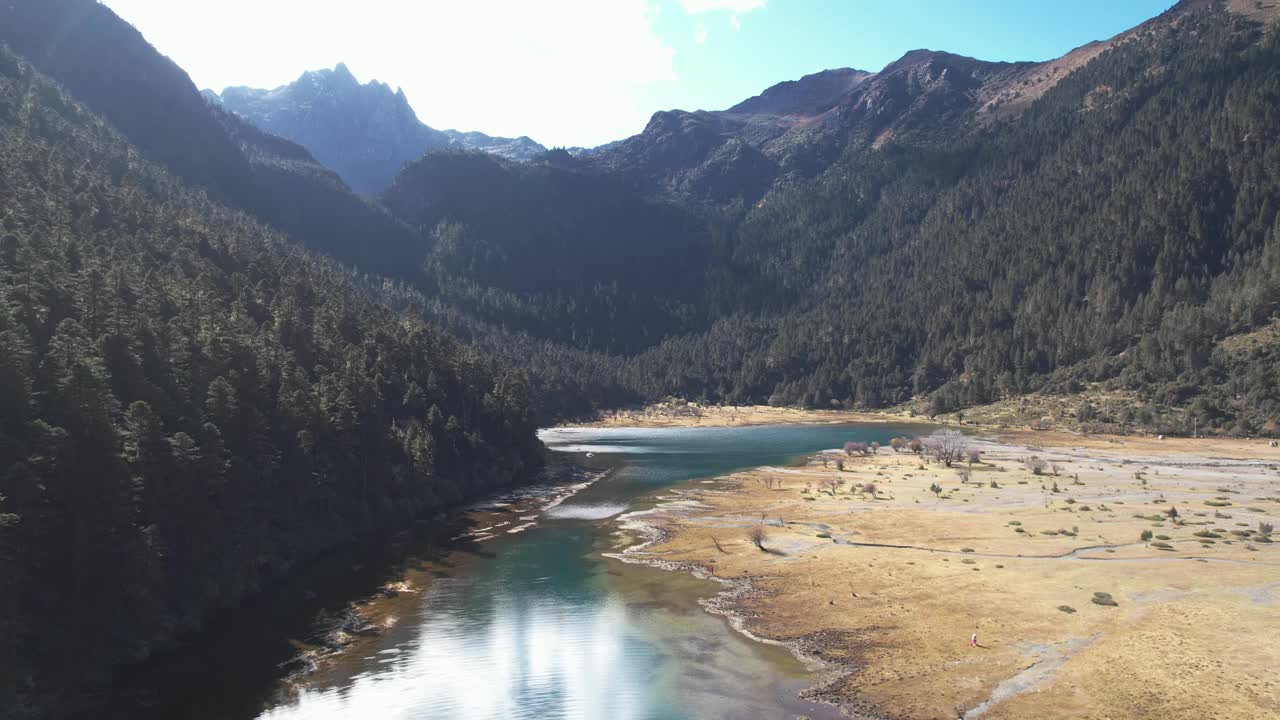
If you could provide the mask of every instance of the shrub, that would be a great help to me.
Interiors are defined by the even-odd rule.
[[[929,455],[949,468],[962,458],[968,449],[968,438],[958,431],[950,430],[941,430],[930,435],[925,442],[925,446]]]
[[[1103,606],[1116,607],[1118,604],[1109,593],[1101,592],[1095,592],[1091,601],[1095,604]]]
[[[1024,466],[1035,475],[1043,475],[1049,465],[1045,460],[1036,456],[1032,456],[1023,460]]]
[[[764,543],[767,539],[767,535],[763,526],[758,525],[752,528],[749,533],[749,538],[753,545],[760,551],[765,551]]]
[[[918,455],[923,452],[925,445],[923,439],[916,437],[918,438],[913,438],[909,441],[908,446],[911,452]]]
[[[1030,425],[1031,429],[1036,430],[1050,430],[1054,425],[1054,419],[1050,416],[1045,416],[1031,422]]]
[[[845,443],[844,448],[847,455],[852,456],[855,454],[865,455],[869,454],[870,450],[868,444],[864,442],[857,442],[851,441]]]
[[[1258,522],[1258,532],[1263,535],[1270,535],[1274,531],[1274,527],[1272,523],[1268,522]]]
[[[1163,550],[1171,550],[1174,548],[1169,543],[1163,542],[1152,542],[1150,546]]]
[[[1071,614],[1077,612],[1074,608],[1068,605],[1061,605],[1056,608],[1064,613]]]
[[[966,450],[965,456],[968,463],[972,465],[981,461],[981,451],[976,448],[970,448]]]
[[[893,437],[890,442],[890,446],[894,452],[900,452],[907,444],[906,439],[899,437]]]
[[[1148,530],[1143,530],[1140,536],[1140,540],[1145,543],[1150,541],[1153,537],[1152,531]]]
[[[940,495],[943,489],[938,483],[934,482],[929,487],[930,492],[934,493],[936,497],[940,497]]]

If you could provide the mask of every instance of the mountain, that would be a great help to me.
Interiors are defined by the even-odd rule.
[[[1116,45],[1156,32],[1183,14],[1205,7],[1205,1],[1181,3],[1164,15],[1103,42],[1091,43],[1047,62],[988,62],[940,51],[914,50],[875,73],[847,68],[828,70],[778,84],[723,111],[663,111],[655,114],[642,133],[591,154],[591,158],[611,171],[631,176],[650,191],[714,205],[756,203],[772,188],[821,173],[846,153],[888,145],[927,147],[1015,118],[1071,72]],[[1232,8],[1260,14],[1246,3],[1234,2]]]
[[[266,131],[290,139],[309,149],[321,162],[337,171],[353,188],[372,197],[381,193],[405,164],[437,149],[480,150],[513,160],[527,160],[544,153],[547,149],[527,137],[513,138],[492,137],[482,133],[434,129],[420,122],[403,93],[377,81],[359,84],[344,63],[339,63],[334,69],[304,72],[296,82],[270,90],[236,87],[226,88],[220,95],[205,89],[204,95]]]
[[[359,269],[402,277],[413,276],[418,261],[418,237],[374,202],[355,193],[300,146],[262,132],[233,115],[209,104],[181,68],[155,50],[136,30],[105,6],[92,0],[9,0],[0,3],[0,41],[33,63],[43,73],[56,80],[89,108],[108,119],[150,160],[163,165],[191,186],[203,188],[215,199],[249,213],[308,246]]]
[[[937,51],[913,51],[876,73],[837,69],[785,83],[723,111],[660,111],[637,136],[577,157],[547,157],[523,172],[482,167],[477,157],[421,161],[406,168],[385,198],[391,210],[427,234],[426,256],[458,257],[457,246],[484,250],[461,265],[427,263],[427,271],[481,327],[508,328],[588,353],[601,374],[615,380],[595,386],[650,399],[672,394],[715,402],[877,407],[925,395],[936,412],[1030,392],[1071,392],[1084,387],[1137,393],[1146,408],[1139,415],[1104,419],[1171,432],[1198,427],[1245,433],[1280,423],[1279,347],[1232,339],[1263,336],[1280,311],[1280,176],[1276,174],[1280,75],[1274,4],[1186,1],[1134,29],[1043,63],[991,63]],[[550,268],[572,268],[582,253],[638,252],[636,243],[660,243],[670,294],[652,293],[647,262],[592,266],[591,285],[554,280],[547,289],[530,286]],[[605,203],[682,216],[678,225],[649,226],[624,214],[611,223],[556,222]],[[546,386],[593,392],[549,367]],[[646,317],[642,332],[620,340],[629,317]],[[449,184],[471,173],[488,174],[492,182]],[[538,185],[594,188],[554,193]],[[437,233],[454,220],[463,234]]]

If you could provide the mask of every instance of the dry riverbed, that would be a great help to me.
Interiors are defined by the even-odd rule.
[[[813,456],[805,466],[758,469],[692,485],[655,509],[623,519],[623,535],[647,542],[624,553],[626,559],[703,573],[726,581],[726,592],[708,604],[754,636],[789,643],[798,653],[833,670],[829,681],[810,694],[842,706],[852,717],[957,718],[1280,718],[1280,533],[1273,544],[1260,523],[1280,526],[1280,451],[1261,441],[1110,438],[1027,432],[972,443],[983,451],[981,463],[949,467],[885,448],[872,457],[845,458],[842,452]],[[1043,458],[1045,474],[1033,474],[1025,459]],[[760,525],[764,528],[763,552],[748,537]]]

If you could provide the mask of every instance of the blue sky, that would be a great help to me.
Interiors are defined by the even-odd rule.
[[[778,82],[836,66],[876,71],[913,48],[944,50],[988,60],[1046,60],[1090,41],[1109,37],[1168,9],[1173,0],[1076,0],[1046,4],[1032,0],[913,0],[909,2],[843,0],[360,0],[103,0],[190,73],[198,86],[220,90],[228,85],[275,86],[294,80],[302,71],[345,62],[360,80],[376,79],[404,89],[420,118],[434,127],[484,131],[496,135],[528,135],[547,145],[595,145],[639,132],[653,111],[665,109],[723,109]]]

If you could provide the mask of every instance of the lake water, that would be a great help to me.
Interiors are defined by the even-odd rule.
[[[535,525],[517,534],[500,533],[474,551],[454,553],[420,571],[426,590],[401,600],[402,614],[385,633],[287,689],[238,698],[188,698],[186,707],[165,703],[167,710],[189,717],[277,720],[355,719],[458,720],[537,718],[680,719],[684,718],[833,717],[832,708],[802,702],[796,695],[812,678],[783,648],[753,642],[734,632],[724,619],[705,613],[696,601],[718,591],[716,583],[606,558],[600,553],[616,551],[616,516],[651,505],[657,492],[687,481],[756,466],[784,464],[799,456],[854,440],[887,442],[892,436],[920,430],[882,425],[791,425],[742,428],[544,430],[543,441],[569,459],[609,470],[604,479],[537,517]]]

